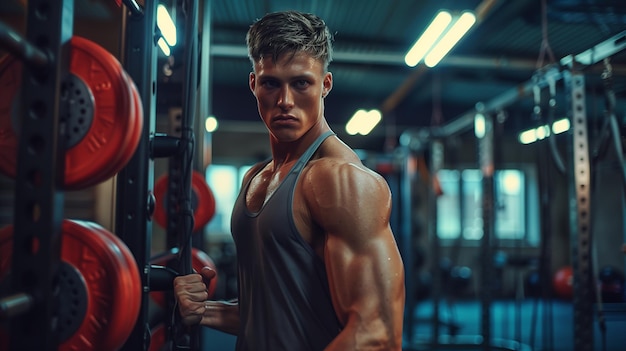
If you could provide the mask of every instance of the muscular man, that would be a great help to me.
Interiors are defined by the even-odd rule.
[[[209,301],[204,279],[210,279],[216,273],[205,268],[201,273],[176,277],[174,289],[183,322],[188,325],[199,324],[237,335],[237,351],[324,350],[401,350],[404,301],[405,297],[403,264],[390,225],[391,193],[383,178],[363,165],[357,155],[332,132],[324,116],[324,99],[332,89],[333,77],[328,68],[332,53],[332,37],[324,21],[314,15],[291,11],[267,14],[251,26],[246,38],[253,71],[249,76],[249,86],[257,101],[259,114],[268,129],[272,158],[256,165],[246,173],[241,191],[233,209],[232,234],[237,248],[239,297],[237,302]]]

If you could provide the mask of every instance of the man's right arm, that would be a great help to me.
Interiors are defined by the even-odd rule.
[[[237,302],[229,301],[210,301],[208,294],[206,282],[215,277],[215,272],[209,268],[204,268],[199,274],[195,273],[176,277],[174,280],[174,293],[182,321],[186,325],[196,325],[198,324],[216,329],[230,334],[237,335],[239,328],[239,308]]]

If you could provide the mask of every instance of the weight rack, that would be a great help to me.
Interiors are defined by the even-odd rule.
[[[8,297],[11,339],[10,350],[54,350],[58,342],[55,308],[58,304],[58,282],[55,278],[60,262],[60,240],[64,198],[63,188],[65,147],[59,132],[61,84],[69,69],[69,43],[72,36],[74,1],[70,0],[49,1],[43,0],[28,2],[27,12],[26,45],[39,50],[39,54],[22,56],[27,67],[22,72],[22,97],[19,109],[21,137],[18,146],[17,173],[15,187],[15,200],[12,269]],[[33,91],[38,91],[37,96],[28,93]]]
[[[154,183],[154,163],[152,157],[152,149],[156,120],[156,74],[157,70],[156,27],[157,1],[146,1],[143,9],[133,1],[123,1],[126,6],[123,19],[122,64],[136,85],[143,104],[144,123],[140,141],[135,153],[127,165],[117,176],[115,224],[116,228],[115,232],[126,244],[133,254],[138,265],[142,283],[142,299],[140,313],[134,328],[122,350],[148,350],[150,337],[148,309],[150,286],[150,258],[152,223],[150,219],[154,206],[154,198],[151,191]]]

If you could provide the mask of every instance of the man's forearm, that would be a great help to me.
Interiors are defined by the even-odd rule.
[[[238,302],[236,301],[207,301],[205,307],[207,307],[200,324],[226,333],[236,335],[239,330],[239,326],[240,322],[239,317],[239,311]]]

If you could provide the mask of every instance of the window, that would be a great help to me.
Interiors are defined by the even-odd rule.
[[[238,167],[230,165],[211,164],[207,169],[206,175],[207,181],[213,192],[216,202],[216,210],[215,215],[209,224],[208,229],[210,233],[230,235],[230,229],[231,213],[238,194],[240,189],[242,180],[245,173],[251,166],[246,166]]]
[[[480,240],[483,234],[482,195],[482,173],[476,169],[453,170],[446,169],[438,171],[438,177],[443,193],[437,200],[437,228],[438,236],[442,239],[456,239],[461,237],[466,240]],[[494,176],[495,237],[499,239],[530,239],[527,228],[528,215],[526,211],[527,194],[525,173],[518,169],[497,170]]]

